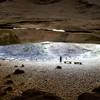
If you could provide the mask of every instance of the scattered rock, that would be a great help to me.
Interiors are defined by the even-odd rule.
[[[45,73],[47,71],[40,71],[41,73]]]
[[[44,80],[47,82],[49,80]]]
[[[19,66],[16,65],[13,67],[17,68]]]
[[[92,92],[100,93],[100,87],[98,87],[94,89],[93,90]]]
[[[11,91],[12,91],[12,87],[8,87],[4,89],[6,91],[4,92]]]
[[[13,81],[12,80],[8,80],[4,83],[8,85],[10,84],[13,84]]]
[[[62,69],[62,67],[61,66],[57,66],[56,69]]]
[[[12,74],[24,74],[25,73],[24,70],[16,69],[14,73]]]
[[[24,67],[24,65],[23,63],[21,67]]]
[[[25,83],[23,82],[19,85],[25,85]]]
[[[5,77],[6,78],[11,78],[11,75],[10,74]]]
[[[5,60],[5,58],[2,58],[2,60]]]

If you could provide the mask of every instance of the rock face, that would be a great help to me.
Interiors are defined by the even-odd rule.
[[[48,20],[48,19],[52,20],[56,19],[54,20],[73,19],[81,19],[85,21],[85,19],[90,19],[94,18],[95,19],[100,18],[100,13],[99,15],[100,11],[99,13],[100,8],[97,7],[92,9],[87,9],[87,7],[84,7],[83,3],[78,4],[78,0],[73,0],[75,1],[71,0],[6,0],[8,1],[6,2],[3,1],[7,1],[5,0],[0,0],[0,2],[5,2],[2,4],[4,5],[0,5],[0,23],[4,21],[5,23],[5,21],[10,22],[14,22],[12,21],[16,22],[24,20],[30,20],[39,19],[39,18],[43,20]],[[95,0],[95,1],[91,3],[90,1],[88,4],[93,5],[95,4],[97,6],[99,2],[99,0]],[[85,9],[86,10],[85,12],[87,13],[84,13],[84,11]],[[95,2],[98,1],[98,3]],[[94,15],[94,16],[91,15],[95,14]],[[23,4],[24,6],[21,5]],[[79,0],[81,1],[83,0],[81,0]],[[87,0],[84,0],[85,1]]]

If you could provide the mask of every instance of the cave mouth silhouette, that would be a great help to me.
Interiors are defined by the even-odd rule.
[[[34,3],[40,5],[45,5],[49,4],[56,3],[62,0],[33,0]]]

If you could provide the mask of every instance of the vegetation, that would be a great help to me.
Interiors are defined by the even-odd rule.
[[[13,31],[9,30],[0,30],[0,45],[6,45],[13,44],[20,43],[20,41],[18,37]]]

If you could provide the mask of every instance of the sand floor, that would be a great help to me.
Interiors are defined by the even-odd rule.
[[[4,60],[0,60],[0,65],[1,63],[0,70],[0,87],[7,87],[7,85],[5,85],[5,83],[9,77],[8,78],[5,76],[9,75],[10,75],[10,78],[13,82],[12,86],[11,84],[12,90],[13,91],[10,91],[6,94],[8,95],[0,96],[0,100],[10,100],[11,98],[11,97],[19,95],[24,91],[28,89],[33,89],[33,88],[47,92],[55,94],[65,100],[77,100],[77,97],[82,93],[91,91],[96,87],[100,85],[100,72],[99,61],[96,63],[95,61],[91,61],[89,64],[89,61],[86,62],[82,65],[73,65],[49,62],[45,63],[43,62],[37,62],[21,61],[9,61],[2,59]],[[22,74],[15,75],[14,73],[16,69],[20,69],[24,71],[24,73]],[[61,66],[61,69],[57,68],[59,69],[56,68],[58,65]],[[24,66],[21,65],[23,64]],[[18,66],[15,66],[16,65]]]

